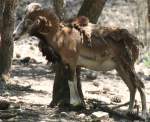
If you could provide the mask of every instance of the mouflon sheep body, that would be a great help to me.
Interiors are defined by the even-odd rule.
[[[82,102],[79,98],[79,94],[77,88],[77,81],[75,77],[76,73],[76,67],[79,66],[88,68],[93,70],[100,71],[108,71],[114,69],[116,69],[118,73],[128,87],[130,92],[130,96],[129,111],[132,111],[134,104],[136,90],[138,90],[140,93],[142,105],[142,111],[144,116],[146,113],[146,97],[144,91],[144,84],[137,75],[135,71],[134,64],[139,54],[139,47],[140,43],[138,39],[127,31],[126,29],[115,28],[103,27],[98,26],[100,25],[90,23],[89,21],[84,18],[83,21],[76,21],[79,19],[75,19],[64,24],[60,22],[56,14],[50,9],[39,9],[34,11],[33,11],[26,14],[22,22],[20,23],[15,32],[15,36],[16,38],[20,37],[23,33],[27,32],[32,36],[42,36],[40,45],[42,50],[44,55],[47,55],[48,60],[52,61],[55,59],[60,60],[67,65],[70,71],[69,83],[70,91],[70,104],[74,105],[74,106],[78,105]],[[54,54],[50,54],[46,52],[51,50]],[[45,45],[47,49],[44,53],[44,49],[42,49]],[[57,56],[53,59],[48,55]],[[69,23],[73,25],[70,28]],[[78,24],[77,28],[73,26]],[[90,42],[90,46],[86,44]],[[91,41],[87,41],[88,38]]]

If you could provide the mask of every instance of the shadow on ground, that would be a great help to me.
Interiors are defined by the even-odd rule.
[[[16,63],[12,66],[16,67],[12,69],[12,73],[11,76],[14,77],[21,77],[19,78],[23,77],[27,77],[28,79],[39,78],[44,78],[42,77],[47,78],[51,80],[54,79],[54,75],[53,70],[50,65],[40,63],[40,62],[24,64],[20,63],[20,61],[18,60],[14,62]]]
[[[20,85],[16,84],[12,84],[8,83],[10,84],[6,84],[6,90],[9,94],[9,96],[24,96],[24,95],[29,93],[42,94],[48,94],[48,92],[46,91],[40,90],[36,90],[31,88],[31,85],[25,86]]]

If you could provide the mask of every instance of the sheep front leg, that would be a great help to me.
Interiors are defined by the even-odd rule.
[[[70,80],[70,71],[68,67],[69,66],[67,66],[62,63],[57,63],[55,68],[56,74],[54,82],[53,91],[52,101],[51,102],[49,106],[52,107],[54,107],[58,105],[61,107],[66,107],[71,104],[70,101],[70,96],[76,96],[74,95],[70,95],[70,89],[72,88],[69,88],[69,84],[68,80]],[[80,68],[77,68],[77,90],[79,94],[79,98],[82,102],[82,105],[81,103],[80,108],[85,106],[83,95],[81,87],[80,76]],[[74,89],[74,86],[73,87]],[[79,110],[79,107],[78,108]]]
[[[69,72],[69,76],[68,80],[69,78],[68,82],[70,91],[70,103],[72,107],[84,107],[84,103],[83,96],[79,94],[78,85],[79,85],[77,81],[77,79],[76,68],[73,68],[69,67],[68,74]]]

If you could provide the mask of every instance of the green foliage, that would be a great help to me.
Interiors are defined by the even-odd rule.
[[[150,52],[149,52],[147,53],[146,53],[144,57],[143,62],[146,67],[150,67]]]

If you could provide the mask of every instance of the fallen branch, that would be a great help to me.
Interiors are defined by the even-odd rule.
[[[90,91],[87,91],[86,89],[85,93],[95,94],[99,94],[103,91],[98,90],[92,91],[94,90]]]
[[[105,104],[104,102],[96,100],[97,99],[91,99],[93,100],[89,99],[88,99],[87,103],[92,104],[94,105],[92,106],[97,106],[96,109],[94,108],[91,110],[89,110],[91,114],[92,111],[92,114],[94,110],[94,112],[97,111],[101,111],[106,112],[117,117],[122,118],[129,120],[133,120],[131,121],[136,120],[140,120],[141,122],[146,120],[143,120],[145,119],[140,116],[134,113],[132,113],[128,114],[126,111],[118,109],[117,108],[128,105],[129,103],[128,102],[124,104],[113,107],[109,107],[107,103]],[[116,109],[118,110],[113,110]],[[88,113],[89,115],[89,112]]]
[[[0,113],[0,119],[9,119],[17,116],[17,114],[7,113]]]
[[[110,108],[113,110],[114,110],[121,107],[129,105],[129,102],[125,102],[127,103],[117,105]]]

